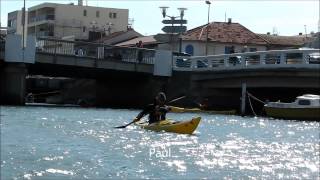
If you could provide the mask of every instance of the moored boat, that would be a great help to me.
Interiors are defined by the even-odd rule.
[[[298,96],[295,101],[291,103],[275,102],[270,102],[265,105],[264,108],[266,112],[267,116],[273,117],[276,118],[288,119],[299,120],[315,120],[319,121],[320,119],[320,95],[304,94],[306,95]]]
[[[169,120],[165,120],[155,123],[150,124],[146,123],[137,123],[134,125],[136,125],[144,129],[155,131],[157,132],[162,131],[177,133],[182,134],[192,134],[198,126],[199,123],[201,119],[201,117],[192,118],[192,119],[188,121],[180,121],[176,122]]]

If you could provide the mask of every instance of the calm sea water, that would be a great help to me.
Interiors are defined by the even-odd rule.
[[[231,179],[319,179],[319,153],[320,149],[319,140],[319,122],[289,121],[270,119],[220,115],[187,113],[179,114],[167,114],[171,118],[177,120],[186,120],[196,116],[201,116],[202,120],[194,135],[182,135],[171,133],[159,133],[143,130],[134,126],[130,126],[125,129],[116,129],[112,127],[122,125],[131,121],[137,114],[139,110],[129,110],[43,107],[13,107],[1,106],[1,179],[117,179],[121,178],[134,179],[140,178],[173,179]]]

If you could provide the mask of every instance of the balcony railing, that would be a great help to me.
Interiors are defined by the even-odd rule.
[[[36,36],[39,37],[53,36],[54,36],[54,32],[50,31],[40,31],[36,33]]]

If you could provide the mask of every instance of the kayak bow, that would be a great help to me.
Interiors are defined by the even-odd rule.
[[[134,124],[144,129],[155,131],[157,132],[162,131],[177,133],[182,134],[191,134],[194,132],[198,125],[201,119],[201,117],[197,117],[188,121],[184,121],[174,122],[169,120],[165,120],[155,123],[150,124],[146,123],[136,123]]]

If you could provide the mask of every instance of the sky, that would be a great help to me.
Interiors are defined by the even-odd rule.
[[[298,35],[299,33],[312,32],[318,32],[320,23],[319,16],[319,7],[320,5],[318,0],[268,0],[264,1],[260,0],[249,0],[245,1],[241,0],[211,0],[210,13],[210,22],[214,21],[223,22],[228,18],[232,18],[232,22],[236,22],[241,24],[253,32],[258,33],[276,32],[280,35]],[[159,33],[163,33],[161,29],[165,26],[162,23],[163,18],[159,6],[165,6],[169,7],[166,15],[175,16],[179,15],[178,7],[188,8],[185,12],[185,18],[188,22],[187,27],[188,30],[207,23],[208,7],[204,0],[165,0],[167,1],[158,0],[87,0],[89,6],[94,6],[116,8],[129,9],[129,18],[134,18],[133,28],[140,33],[144,35],[151,35]],[[22,8],[23,4],[23,0],[0,0],[1,20],[1,26],[7,26],[7,16],[8,12],[14,11]],[[27,8],[44,2],[67,3],[73,3],[77,4],[78,0],[26,0],[26,4]]]

